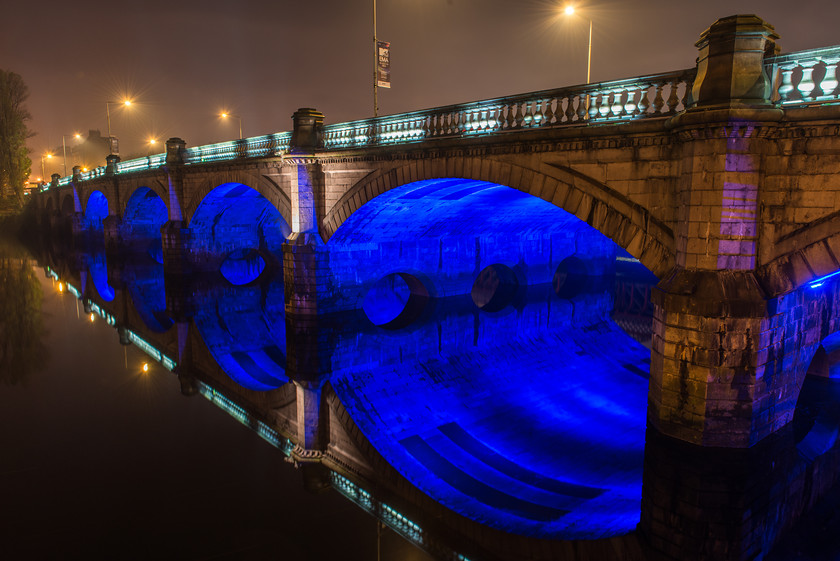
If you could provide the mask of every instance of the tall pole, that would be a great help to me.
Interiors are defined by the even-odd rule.
[[[239,125],[239,138],[240,140],[243,138],[242,131],[242,121],[241,117],[238,117]]]
[[[109,102],[106,102],[106,114],[107,122],[108,136],[110,139],[111,133],[111,125],[109,107]]]
[[[378,47],[377,36],[376,13],[376,0],[373,0],[373,32],[374,54],[373,81],[374,116],[374,117],[378,117],[378,86],[377,82],[378,64]]]
[[[66,150],[65,135],[62,135],[63,158],[63,170],[65,178],[67,176],[66,165]]]
[[[42,154],[41,159],[42,178],[42,182],[44,180],[45,176],[45,175],[44,156]]]
[[[592,40],[592,30],[593,24],[591,18],[589,21],[589,34],[588,51],[587,74],[587,79],[586,83],[589,84],[590,82],[591,58]]]

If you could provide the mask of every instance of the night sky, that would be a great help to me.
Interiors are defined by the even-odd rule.
[[[112,107],[112,133],[120,138],[122,156],[147,152],[147,139],[181,136],[191,146],[237,138],[237,121],[218,118],[223,109],[241,116],[245,137],[289,130],[294,109],[312,106],[324,112],[328,124],[372,116],[372,0],[237,0],[141,0],[130,2],[31,0],[4,3],[0,50],[0,68],[20,73],[30,88],[33,171],[41,154],[61,144],[62,136],[99,128],[106,135],[105,102],[129,97],[136,103],[132,108]],[[783,52],[840,44],[836,23],[840,17],[838,0],[807,0],[795,3],[776,0],[594,0],[577,3],[580,16],[561,16],[562,0],[378,0],[378,39],[391,42],[392,90],[380,90],[380,115],[581,83],[585,81],[588,16],[593,19],[592,82],[603,81],[693,67],[697,52],[694,46],[701,32],[718,18],[738,13],[755,13],[777,27]],[[60,157],[47,172],[62,170]]]

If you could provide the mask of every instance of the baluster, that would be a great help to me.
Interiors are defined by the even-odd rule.
[[[553,109],[555,103],[559,103],[559,101],[555,96],[546,100],[545,101],[545,107],[543,116],[543,120],[542,124],[545,126],[552,126],[557,113]]]
[[[668,83],[670,84],[670,94],[667,103],[667,110],[668,114],[675,113],[679,103],[678,90],[678,83],[674,80]]]
[[[803,101],[810,101],[814,92],[815,86],[813,79],[813,71],[817,61],[807,61],[800,64],[802,68],[802,77],[797,87],[797,88],[801,95]]]
[[[519,127],[521,122],[521,117],[519,111],[520,108],[518,102],[509,106],[510,108],[511,128],[515,129]]]
[[[641,91],[641,95],[639,99],[638,104],[639,114],[644,117],[648,112],[651,106],[650,99],[650,91],[653,85],[651,84],[645,84]]]
[[[836,77],[836,68],[840,58],[831,58],[823,57],[822,61],[825,65],[825,74],[820,84],[820,87],[823,94],[819,99],[830,99],[835,98],[835,91],[838,85],[838,81]]]
[[[493,131],[497,130],[498,126],[498,120],[497,116],[498,108],[493,108],[488,111],[487,122],[487,131]]]
[[[532,107],[532,103],[530,101],[526,101],[524,107],[521,123],[521,126],[524,128],[530,127],[533,121]]]
[[[609,108],[611,111],[613,117],[619,117],[623,116],[624,110],[624,105],[623,100],[625,89],[623,88],[619,88],[614,90],[611,99],[612,103]]]
[[[503,125],[503,129],[510,129],[514,127],[515,121],[513,114],[513,109],[510,104],[505,104],[505,117]]]
[[[576,96],[576,101],[577,121],[582,122],[588,119],[588,115],[589,107],[593,100],[591,94],[580,95]]]
[[[625,116],[632,117],[636,115],[637,106],[636,99],[637,95],[640,90],[640,86],[631,86],[626,89],[626,100],[623,105],[623,113]]]
[[[575,102],[578,96],[565,96],[566,104],[566,108],[564,114],[565,118],[565,122],[571,123],[576,119]]]
[[[665,82],[658,82],[654,84],[656,89],[653,104],[653,112],[656,116],[660,114],[664,105],[663,90]]]
[[[546,100],[543,99],[535,101],[534,106],[532,126],[536,127],[540,127],[544,124],[545,116],[545,108]]]
[[[609,90],[605,90],[600,94],[599,98],[599,102],[597,112],[602,118],[607,118],[610,112],[613,94]]]

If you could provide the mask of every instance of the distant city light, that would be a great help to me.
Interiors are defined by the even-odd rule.
[[[148,363],[144,363],[142,369],[144,373],[148,372],[149,370],[149,365]]]
[[[91,322],[93,323],[95,318],[95,314],[93,313],[91,313],[89,317],[90,321]]]
[[[63,292],[64,291],[64,287],[63,283],[59,283],[58,288],[59,292]]]

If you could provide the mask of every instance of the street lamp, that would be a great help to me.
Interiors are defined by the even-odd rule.
[[[239,139],[243,139],[242,130],[242,121],[240,116],[231,114],[226,112],[224,112],[220,114],[221,119],[222,118],[235,118],[238,120],[239,126]]]
[[[592,42],[592,32],[593,26],[591,18],[585,18],[589,20],[589,31],[588,48],[587,69],[587,73],[586,84],[590,83],[591,58]],[[567,5],[564,10],[564,13],[568,16],[574,15],[577,11],[573,5]]]
[[[66,163],[66,143],[65,139],[71,136],[76,139],[81,139],[81,134],[76,133],[72,135],[62,135],[63,160],[63,166],[64,176],[67,176]]]
[[[50,153],[45,153],[45,154],[41,156],[41,160],[42,178],[46,177],[45,169],[44,158],[50,159],[54,156]]]
[[[113,147],[113,142],[111,134],[110,107],[110,105],[122,105],[128,107],[132,105],[132,101],[127,99],[120,102],[112,101],[106,101],[106,115],[108,131],[109,147],[109,152],[112,153],[114,152]]]
[[[157,143],[157,140],[154,138],[150,138],[148,141],[149,150],[148,148],[147,156],[150,156],[151,152]]]

